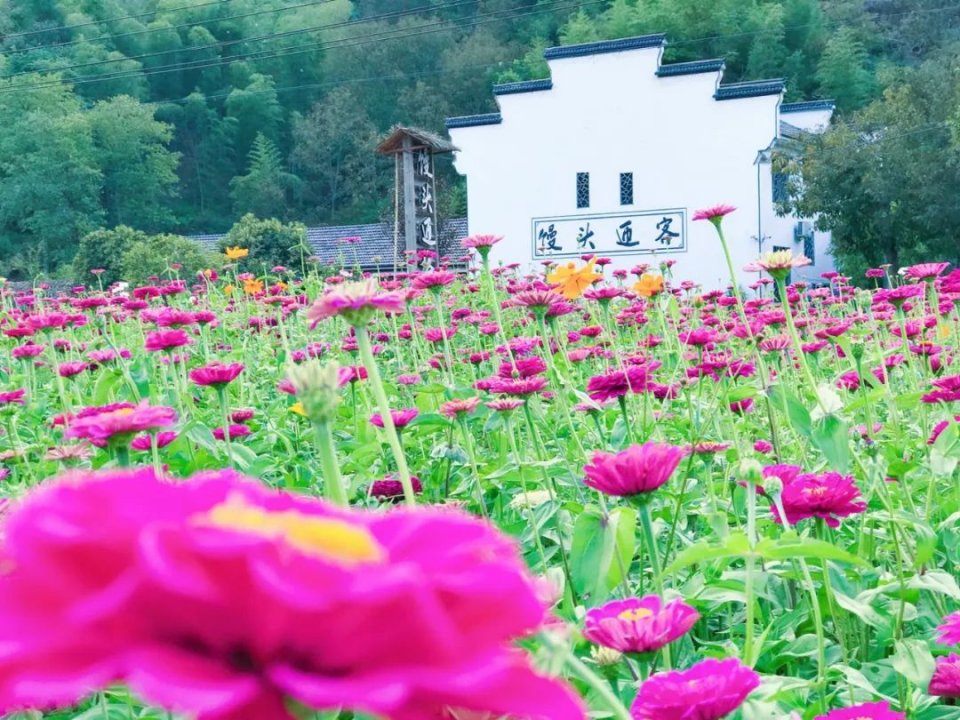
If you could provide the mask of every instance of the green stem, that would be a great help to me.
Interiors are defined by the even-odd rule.
[[[409,470],[390,411],[390,407],[376,362],[372,352],[369,336],[365,326],[355,326],[355,334],[361,359],[367,371],[371,388],[383,421],[383,428],[396,463],[399,477],[403,489],[405,504],[412,506],[416,504],[415,495]]]
[[[313,422],[324,480],[325,495],[332,502],[342,507],[346,507],[349,503],[336,455],[336,450],[330,425],[326,422],[317,421]]]

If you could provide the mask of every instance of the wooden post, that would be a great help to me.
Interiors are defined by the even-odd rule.
[[[403,141],[403,183],[404,205],[405,249],[415,253],[417,249],[417,243],[415,183],[415,175],[412,142],[410,137],[404,136]]]
[[[394,202],[395,208],[393,230],[393,255],[394,281],[398,273],[399,255],[399,234],[400,230],[399,226],[400,208],[399,194],[400,184],[400,159],[398,155],[394,154],[395,162],[395,193]]]

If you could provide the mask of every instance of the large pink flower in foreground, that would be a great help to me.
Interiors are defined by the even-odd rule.
[[[945,645],[953,645],[960,644],[960,612],[954,612],[944,618],[943,623],[937,627],[938,635],[938,642]]]
[[[450,510],[395,511],[385,514],[342,511],[319,501],[270,490],[229,471],[206,473],[175,483],[156,478],[151,468],[107,473],[73,473],[37,489],[8,518],[0,554],[0,713],[18,708],[64,706],[120,680],[150,702],[201,720],[289,720],[288,700],[320,709],[344,708],[399,720],[438,718],[451,708],[540,720],[581,720],[585,715],[579,702],[564,684],[535,673],[512,641],[539,626],[546,613],[514,545],[490,526]]]
[[[839,519],[863,512],[868,507],[861,499],[860,489],[855,485],[852,476],[845,476],[835,472],[826,472],[821,474],[802,474],[785,483],[782,490],[781,499],[787,522],[793,526],[803,519],[816,517],[822,519],[831,527],[839,527]],[[783,522],[776,504],[771,507],[775,522]]]
[[[952,654],[947,657],[941,657],[937,659],[934,672],[930,681],[927,693],[934,696],[956,698],[960,697],[960,655]]]
[[[683,448],[662,443],[649,442],[642,445],[634,445],[617,453],[595,452],[590,463],[584,467],[586,485],[609,495],[622,496],[639,495],[652,492],[667,482],[683,457],[689,453]]]
[[[684,671],[675,671],[654,675],[643,684],[630,710],[634,720],[720,720],[736,710],[759,684],[759,675],[735,658],[729,658],[724,660],[707,659]]]
[[[689,631],[701,616],[697,611],[679,599],[665,604],[659,596],[652,595],[641,598],[630,598],[614,601],[588,611],[585,618],[583,636],[593,643],[625,653],[651,653],[681,637]]]

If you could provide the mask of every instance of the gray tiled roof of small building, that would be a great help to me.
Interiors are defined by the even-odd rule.
[[[368,224],[333,226],[319,226],[307,228],[307,244],[322,261],[336,260],[342,258],[347,265],[358,261],[363,266],[392,263],[394,242],[392,223],[373,223]],[[450,242],[466,237],[467,233],[467,218],[455,218],[440,223],[439,232],[443,241]],[[206,234],[190,236],[208,250],[214,250],[224,235]],[[361,237],[361,242],[354,245],[339,242],[345,237]],[[401,245],[399,252],[401,259],[405,248]]]

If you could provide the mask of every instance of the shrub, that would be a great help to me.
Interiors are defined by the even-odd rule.
[[[255,272],[259,272],[277,265],[293,268],[300,268],[302,254],[307,255],[311,252],[305,248],[306,238],[306,227],[300,223],[291,223],[285,224],[276,219],[261,219],[251,214],[247,214],[233,226],[220,243],[219,248],[222,252],[228,247],[240,247],[249,250],[249,255],[240,262],[242,268]]]
[[[137,285],[147,284],[153,275],[166,279],[178,277],[191,283],[198,273],[211,265],[210,256],[194,241],[182,236],[167,234],[161,234],[148,237],[129,248],[124,254],[122,260],[122,275],[124,280]],[[171,268],[172,263],[183,266],[177,270]]]
[[[97,281],[90,273],[94,269],[101,269],[105,270],[100,279],[104,286],[123,279],[123,259],[125,254],[131,247],[148,239],[147,234],[124,225],[120,225],[112,229],[102,229],[87,234],[81,240],[73,263],[74,277],[78,282],[88,285],[96,285]]]

